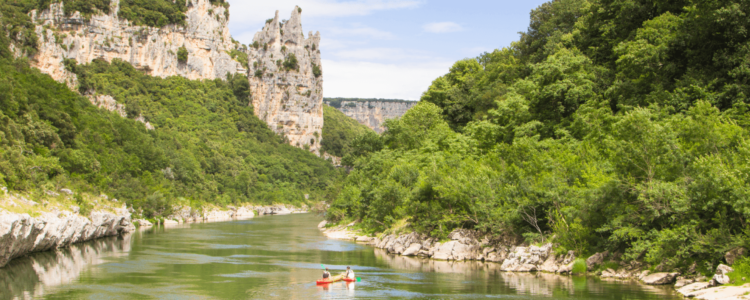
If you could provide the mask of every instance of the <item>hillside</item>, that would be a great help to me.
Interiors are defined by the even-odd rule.
[[[673,1],[668,3],[561,0],[547,2],[532,12],[529,28],[513,46],[456,62],[446,75],[436,78],[419,103],[398,120],[386,121],[382,137],[353,148],[358,157],[342,191],[327,214],[329,221],[362,221],[360,227],[369,232],[394,232],[410,230],[443,240],[455,228],[473,229],[504,239],[521,239],[530,244],[553,242],[559,255],[571,250],[579,257],[609,252],[615,266],[638,266],[660,271],[697,272],[710,276],[729,250],[750,247],[747,226],[750,159],[747,66],[750,62],[747,32],[749,6],[737,2]]]
[[[356,137],[373,131],[366,126],[360,124],[355,120],[345,115],[336,109],[324,104],[324,122],[321,151],[325,152],[338,157],[343,157],[350,153],[350,144]]]
[[[109,111],[92,105],[90,100],[30,66],[28,60],[12,58],[8,39],[2,35],[0,42],[0,126],[0,183],[13,191],[37,196],[36,201],[54,201],[50,195],[64,188],[94,195],[105,194],[143,211],[145,218],[168,216],[174,205],[227,205],[245,202],[262,203],[299,203],[306,201],[303,194],[310,194],[310,201],[321,200],[329,185],[340,179],[340,173],[327,162],[308,152],[288,145],[253,114],[253,110],[244,99],[249,93],[247,81],[241,76],[233,76],[226,80],[191,80],[177,76],[162,78],[146,75],[128,63],[115,59],[110,63],[97,59],[86,65],[67,64],[68,71],[76,74],[80,83],[79,89],[113,96],[117,102],[125,104],[124,111]],[[144,117],[156,129],[150,130],[141,122],[133,119]]]

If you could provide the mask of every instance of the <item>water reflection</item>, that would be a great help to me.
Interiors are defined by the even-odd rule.
[[[33,297],[39,297],[45,294],[45,290],[58,286],[71,283],[78,279],[83,271],[87,270],[91,266],[100,264],[105,262],[104,257],[115,257],[127,255],[131,248],[131,233],[122,236],[105,238],[85,243],[75,244],[65,249],[35,253],[31,255],[13,260],[7,265],[0,269],[0,286],[6,287],[0,290],[0,299],[27,299]]]
[[[404,283],[404,278],[416,281],[423,280],[424,274],[435,273],[448,273],[456,280],[467,282],[482,280],[493,281],[503,285],[517,294],[523,294],[555,298],[568,297],[572,298],[583,297],[591,297],[597,295],[611,295],[614,290],[627,290],[627,294],[642,295],[655,295],[674,296],[674,292],[670,286],[652,286],[640,284],[635,281],[613,281],[603,280],[593,276],[570,276],[538,272],[532,273],[501,272],[501,264],[470,261],[463,262],[447,261],[439,261],[416,257],[407,257],[389,254],[385,250],[375,249],[375,255],[377,259],[388,264],[391,268],[413,271],[415,276],[407,276],[401,275],[398,282]],[[636,296],[632,298],[626,296],[622,299],[640,299]]]
[[[0,299],[29,298],[37,297],[71,299],[167,298],[172,299],[274,299],[433,298],[469,299],[492,297],[531,299],[680,299],[664,288],[627,283],[603,281],[593,277],[574,277],[549,274],[510,273],[500,272],[500,264],[473,262],[453,262],[389,255],[384,251],[348,242],[328,240],[315,228],[320,219],[312,215],[257,217],[251,220],[220,223],[204,223],[166,228],[159,227],[137,232],[130,236],[104,239],[77,245],[61,251],[40,253],[12,261],[7,267],[0,269]],[[362,280],[355,283],[338,282],[324,286],[317,286],[314,281],[320,277],[324,266],[338,274],[344,270],[350,265]]]

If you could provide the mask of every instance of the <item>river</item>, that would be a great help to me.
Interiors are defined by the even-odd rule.
[[[479,298],[536,299],[682,299],[668,287],[647,286],[631,282],[604,281],[594,276],[562,276],[550,274],[507,273],[498,271],[500,265],[492,263],[433,261],[389,255],[378,249],[349,242],[326,239],[315,226],[321,219],[311,213],[281,216],[259,217],[250,220],[215,223],[192,224],[169,228],[152,228],[120,237],[107,238],[75,245],[68,249],[38,253],[13,261],[0,270],[0,299],[48,298],[53,299],[148,299],[157,298],[180,299],[337,299],[360,298],[428,298],[470,299]],[[317,286],[314,281],[321,276],[321,264],[338,273],[350,265],[362,281],[348,284],[339,282],[325,286]]]

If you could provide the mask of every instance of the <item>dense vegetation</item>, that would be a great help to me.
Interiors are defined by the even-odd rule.
[[[435,80],[418,104],[400,119],[387,121],[384,136],[356,139],[352,151],[357,158],[349,162],[355,167],[328,213],[329,220],[361,220],[364,227],[377,232],[408,222],[410,229],[443,238],[454,228],[470,228],[499,235],[522,236],[529,242],[553,241],[560,251],[575,250],[581,256],[605,250],[621,254],[624,261],[641,260],[660,269],[684,269],[695,261],[700,271],[714,268],[728,249],[750,245],[750,140],[748,107],[750,92],[750,42],[748,36],[750,5],[740,1],[659,1],[559,0],[546,3],[532,12],[530,28],[510,47],[457,62],[446,75]]]
[[[119,6],[118,16],[130,21],[135,25],[144,25],[154,27],[160,27],[171,24],[185,25],[187,6],[186,2],[182,1],[154,0],[121,0]],[[86,19],[95,14],[109,14],[112,8],[110,0],[3,0],[0,4],[0,11],[7,20],[3,22],[6,26],[15,23],[31,21],[28,16],[22,16],[34,9],[41,10],[48,9],[50,4],[62,2],[64,12],[68,17],[77,11]],[[14,27],[18,30],[27,29],[33,29],[33,25],[29,23]],[[228,3],[219,0],[210,2],[213,4],[228,7]]]
[[[324,102],[328,105],[335,108],[340,108],[342,101],[365,102],[371,101],[386,102],[410,102],[409,100],[393,99],[389,99],[367,98],[343,98],[340,97],[336,98],[324,98]]]
[[[310,200],[320,200],[331,184],[339,180],[340,173],[327,162],[306,151],[287,145],[253,114],[253,108],[248,106],[249,84],[244,76],[231,76],[226,80],[191,81],[181,77],[160,78],[147,76],[127,63],[116,60],[110,63],[98,60],[82,66],[70,61],[65,66],[79,75],[80,92],[110,95],[125,106],[128,118],[95,107],[84,97],[29,66],[25,59],[13,59],[9,52],[9,39],[0,34],[0,184],[16,191],[56,190],[68,188],[93,194],[105,193],[142,209],[147,217],[167,215],[175,204],[201,206],[206,204],[225,205],[244,202],[267,203],[277,202],[298,203],[305,201],[304,194],[310,194]],[[156,130],[147,130],[143,124],[136,121],[140,116],[155,126]]]
[[[368,127],[357,122],[357,121],[345,115],[341,112],[334,108],[324,104],[324,125],[322,133],[323,138],[321,144],[321,151],[326,152],[334,156],[343,157],[351,152],[351,141],[368,131],[373,131]]]

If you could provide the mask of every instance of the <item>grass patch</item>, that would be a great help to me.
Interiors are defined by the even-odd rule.
[[[571,273],[574,275],[585,275],[587,270],[586,262],[583,258],[579,258],[574,261],[574,262]]]
[[[734,271],[727,274],[730,279],[730,285],[734,285],[738,286],[750,282],[750,257],[744,257],[735,261],[732,267]]]

